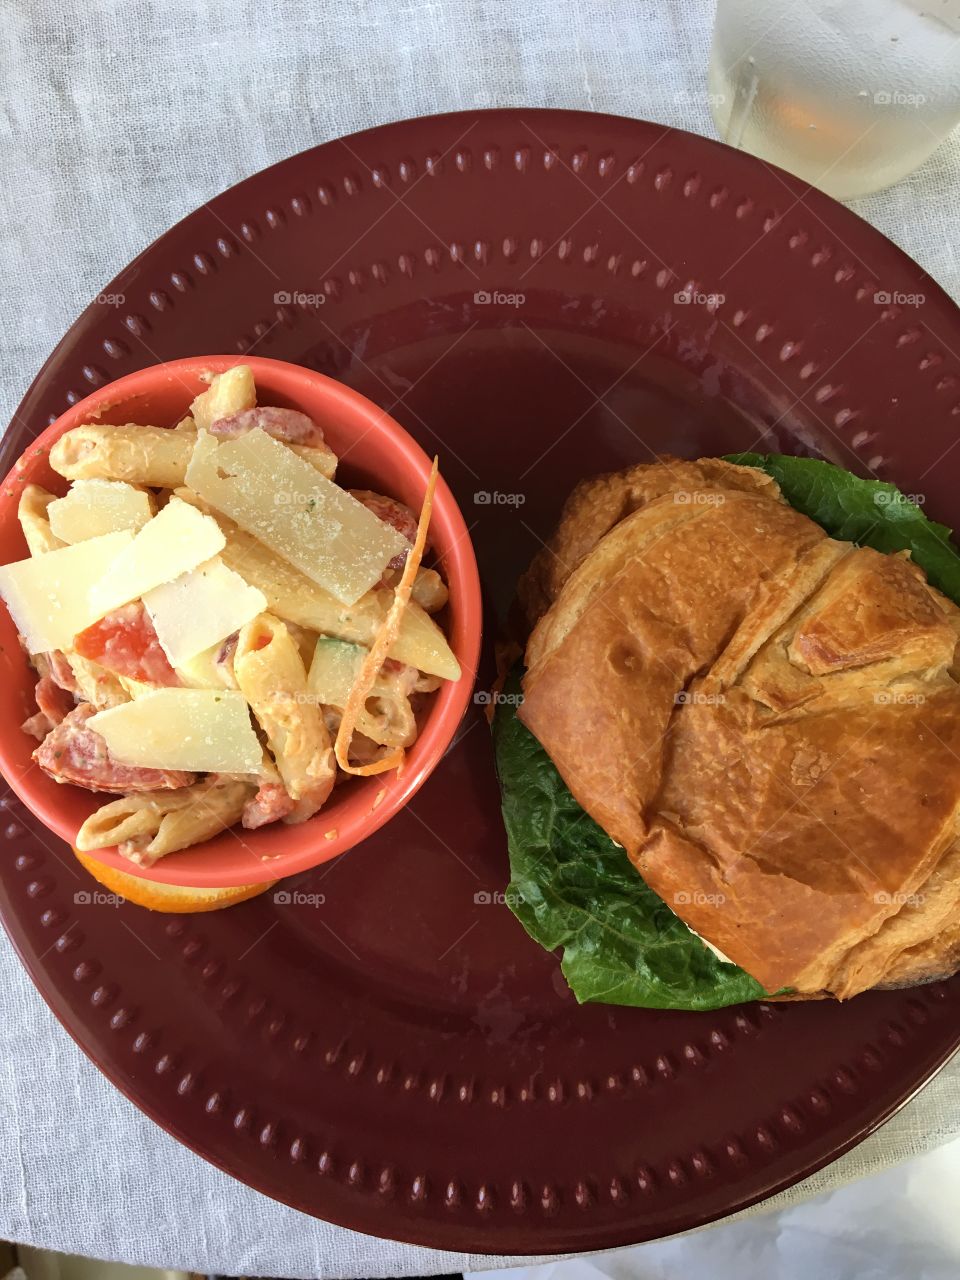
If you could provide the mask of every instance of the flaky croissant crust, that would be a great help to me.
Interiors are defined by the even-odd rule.
[[[847,997],[874,986],[909,985],[949,974],[960,964],[960,839],[960,689],[956,681],[960,610],[931,586],[910,559],[838,542],[784,502],[775,483],[758,470],[709,459],[693,462],[666,459],[579,485],[566,506],[557,533],[532,564],[518,593],[531,625],[521,718],[546,748],[577,800],[625,849],[644,879],[685,922],[769,989]]]

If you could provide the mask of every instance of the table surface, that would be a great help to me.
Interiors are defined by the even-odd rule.
[[[79,312],[123,266],[166,228],[225,187],[291,153],[361,128],[421,114],[489,106],[566,107],[644,117],[714,136],[704,90],[713,8],[703,0],[599,5],[587,0],[510,0],[500,5],[454,0],[289,0],[281,7],[240,0],[103,0],[95,8],[72,0],[37,0],[17,6],[3,4],[0,81],[8,87],[0,111],[0,268],[5,304],[0,311],[0,422],[6,422],[47,355]],[[509,1265],[506,1259],[438,1253],[364,1237],[311,1219],[261,1197],[204,1163],[145,1118],[101,1077],[47,1011],[4,938],[0,949],[0,1237],[106,1258],[219,1273],[322,1277],[418,1274]],[[960,295],[960,139],[956,134],[921,170],[891,190],[857,203],[856,210],[907,250],[956,298]],[[960,1061],[956,1061],[879,1133],[837,1163],[765,1206],[777,1211],[947,1143],[960,1132]],[[960,1144],[942,1164],[960,1177]]]

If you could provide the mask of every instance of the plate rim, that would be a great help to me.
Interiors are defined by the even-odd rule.
[[[119,1092],[158,1127],[198,1157],[236,1181],[266,1197],[317,1220],[382,1240],[440,1251],[476,1254],[489,1258],[519,1257],[553,1259],[604,1252],[673,1238],[714,1226],[795,1186],[849,1152],[882,1127],[912,1101],[943,1071],[960,1049],[960,1030],[956,1047],[936,1056],[933,1067],[907,1095],[888,1106],[825,1156],[806,1164],[799,1174],[776,1180],[766,1190],[740,1198],[729,1210],[700,1218],[696,1224],[662,1234],[643,1234],[639,1239],[631,1229],[620,1233],[604,1232],[612,1237],[608,1243],[544,1254],[533,1248],[516,1247],[511,1253],[485,1253],[483,1227],[453,1228],[455,1234],[464,1238],[463,1244],[439,1241],[431,1234],[432,1221],[425,1222],[421,1231],[414,1216],[408,1214],[403,1221],[411,1227],[401,1235],[377,1236],[361,1221],[336,1213],[320,1216],[304,1202],[273,1192],[240,1175],[195,1140],[187,1137],[161,1115],[158,1108],[140,1098],[113,1068],[92,1057],[69,1022],[69,1002],[62,998],[59,988],[52,986],[50,994],[40,982],[33,961],[21,944],[21,939],[12,931],[5,912],[0,912],[0,922],[16,953],[48,1008],[84,1055]],[[0,902],[7,895],[0,891]]]
[[[164,241],[182,228],[200,211],[209,208],[247,183],[261,179],[295,161],[317,153],[327,147],[400,130],[415,124],[474,119],[516,119],[521,125],[523,116],[572,120],[609,121],[617,125],[659,129],[662,139],[676,133],[695,140],[697,145],[715,149],[749,164],[757,164],[776,175],[783,184],[806,200],[808,197],[832,210],[838,210],[897,256],[901,264],[919,272],[947,306],[958,312],[960,306],[937,280],[903,248],[845,203],[836,199],[781,167],[717,139],[675,126],[612,112],[593,112],[571,108],[537,107],[491,107],[434,113],[391,121],[337,136],[290,154],[230,184],[174,222],[146,245],[100,289],[107,294]],[[47,371],[67,344],[72,333],[93,314],[97,303],[93,298],[76,316],[27,386],[0,440],[0,471],[5,472],[2,447],[11,426],[37,391]]]

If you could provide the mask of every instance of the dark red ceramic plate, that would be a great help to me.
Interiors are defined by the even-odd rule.
[[[759,1005],[700,1015],[576,1006],[550,957],[529,940],[501,902],[507,863],[488,731],[478,704],[443,762],[412,804],[363,846],[271,894],[221,913],[180,919],[84,899],[94,888],[69,855],[11,800],[1,874],[4,921],[40,989],[73,1035],[116,1084],[169,1131],[242,1180],[301,1209],[363,1231],[450,1249],[533,1254],[617,1245],[691,1228],[770,1195],[831,1159],[886,1119],[957,1047],[960,980],[836,1004]],[[755,160],[697,137],[628,119],[557,112],[507,111],[432,118],[384,127],[299,155],[235,187],[167,233],[115,281],[73,327],[30,390],[3,448],[2,468],[75,396],[146,363],[209,350],[250,351],[300,362],[342,379],[383,405],[440,459],[472,528],[486,590],[491,641],[523,569],[577,478],[669,450],[687,457],[752,447],[811,452],[892,478],[949,523],[960,481],[960,324],[956,308],[916,265],[847,210]]]

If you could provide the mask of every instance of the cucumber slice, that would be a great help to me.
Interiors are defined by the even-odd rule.
[[[363,646],[321,635],[317,641],[308,676],[308,690],[318,703],[343,709],[364,658],[366,651]]]

